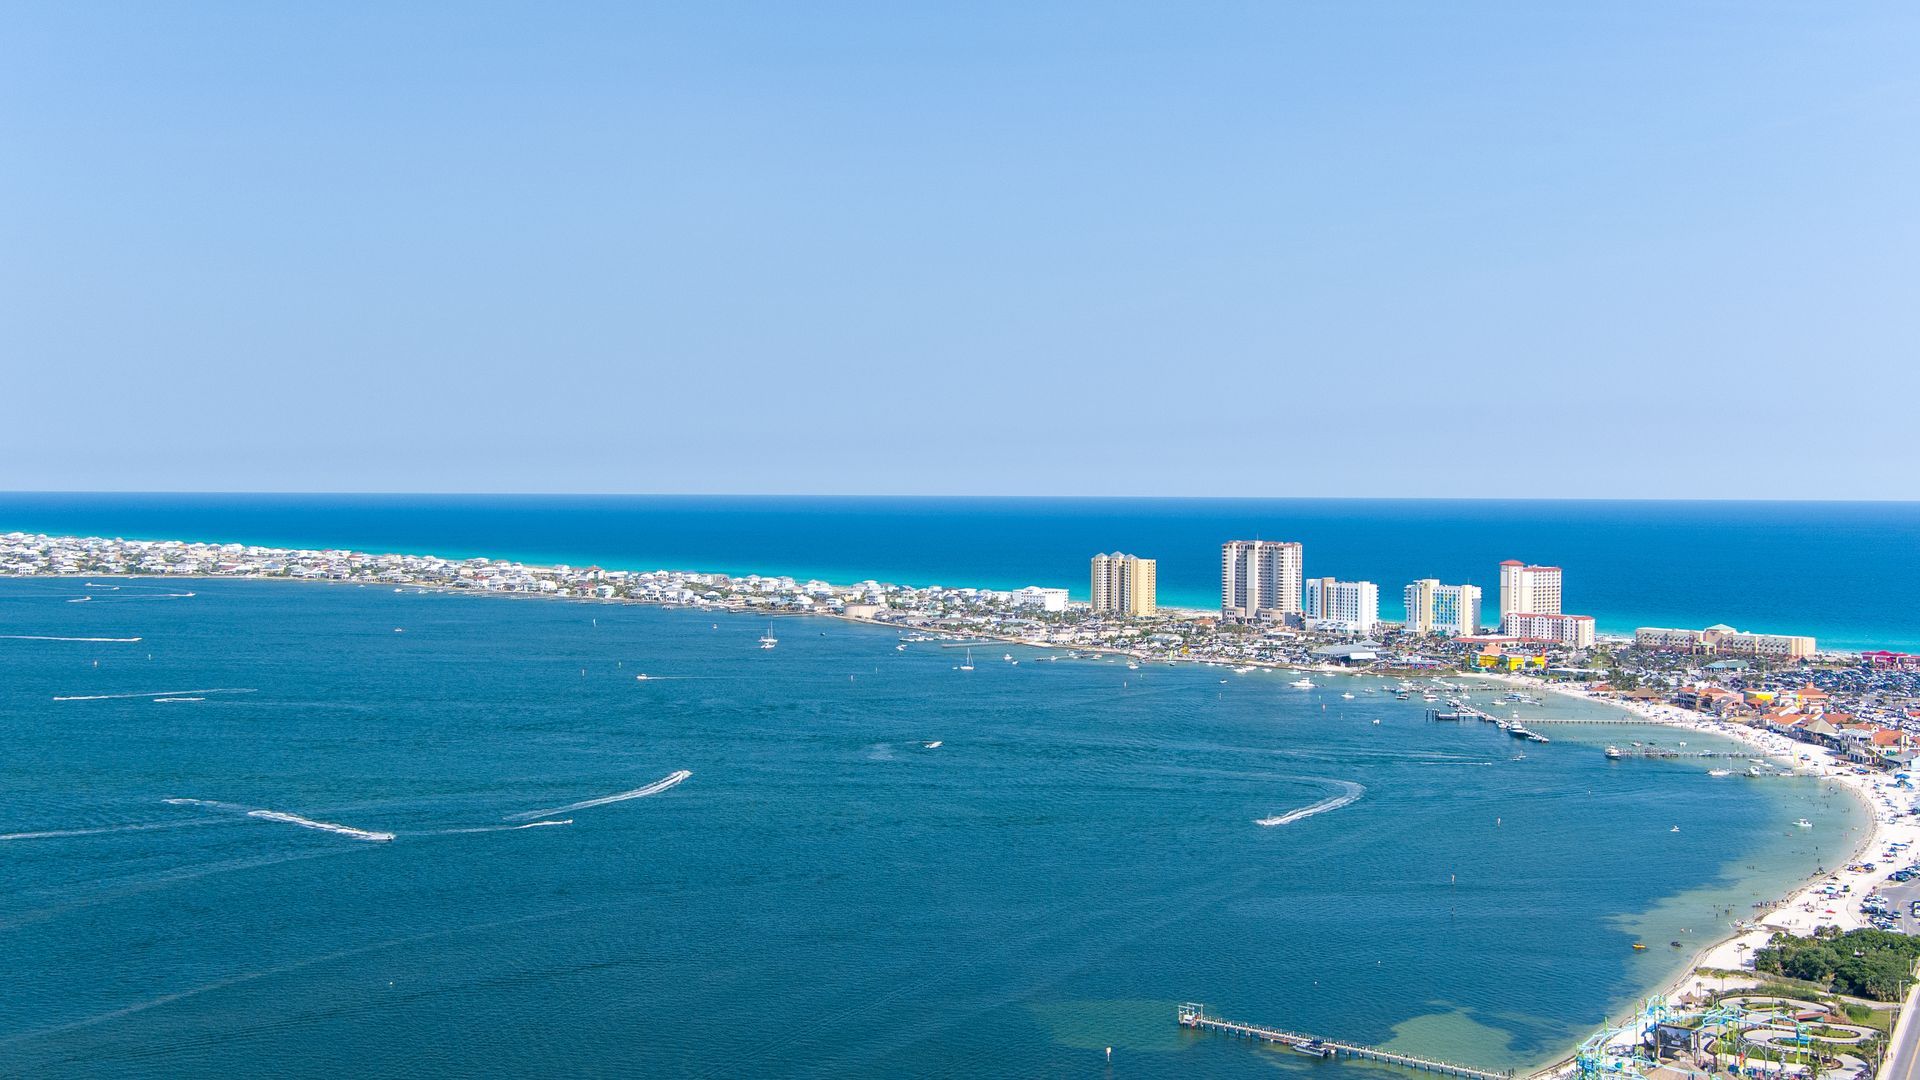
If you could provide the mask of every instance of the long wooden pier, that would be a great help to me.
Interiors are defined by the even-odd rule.
[[[1513,1072],[1498,1072],[1361,1045],[1314,1037],[1278,1029],[1237,1023],[1206,1015],[1202,1003],[1184,1003],[1178,1007],[1177,1021],[1183,1027],[1289,1047],[1325,1057],[1347,1056],[1470,1080],[1512,1080]]]

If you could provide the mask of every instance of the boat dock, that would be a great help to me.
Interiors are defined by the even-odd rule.
[[[1188,1029],[1213,1032],[1283,1046],[1327,1057],[1347,1056],[1470,1080],[1512,1080],[1513,1072],[1498,1072],[1361,1045],[1314,1037],[1272,1028],[1237,1023],[1206,1015],[1202,1003],[1184,1003],[1178,1007],[1177,1018],[1180,1025]]]

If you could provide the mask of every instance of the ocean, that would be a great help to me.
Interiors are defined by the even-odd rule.
[[[1432,722],[1379,678],[1331,677],[1301,691],[1283,673],[1065,660],[1028,647],[975,647],[973,672],[938,644],[897,645],[887,629],[808,616],[777,620],[778,648],[759,650],[765,617],[296,582],[39,580],[0,580],[0,860],[0,965],[13,974],[0,1020],[0,1072],[43,1077],[586,1075],[864,1077],[1251,1077],[1318,1067],[1306,1059],[1176,1028],[1175,1006],[1191,999],[1233,1018],[1506,1069],[1546,1063],[1665,981],[1752,904],[1845,857],[1866,824],[1851,798],[1811,779],[1712,778],[1704,761],[1606,761],[1606,742],[1718,740],[1654,727],[1551,725],[1551,744],[1522,746],[1489,725]],[[280,525],[167,517],[112,529],[96,518],[11,520],[10,527],[220,535],[256,540],[560,556],[550,516],[472,509],[438,533],[378,537],[346,511]],[[768,551],[816,551],[823,576],[848,565],[771,530]],[[1603,715],[1585,703],[1555,702],[1528,715]]]
[[[1920,650],[1920,503],[1121,499],[71,494],[0,494],[0,531],[89,534],[513,559],[626,569],[679,569],[996,588],[1063,585],[1084,599],[1092,553],[1119,550],[1156,559],[1162,605],[1217,608],[1220,544],[1230,539],[1301,540],[1308,574],[1377,582],[1384,618],[1399,617],[1402,586],[1422,576],[1481,586],[1489,619],[1497,617],[1497,564],[1508,557],[1565,568],[1565,610],[1594,616],[1601,633],[1628,634],[1641,625],[1699,628],[1723,622],[1750,631],[1813,635],[1823,648]]]

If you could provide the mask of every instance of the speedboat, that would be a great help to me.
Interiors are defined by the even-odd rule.
[[[1316,685],[1309,679],[1304,677],[1289,683],[1290,686],[1297,689],[1312,689]]]
[[[1342,698],[1348,700],[1353,700],[1356,696],[1350,692],[1346,692],[1342,694]]]
[[[1796,827],[1803,828],[1809,828],[1813,827],[1813,823],[1807,819],[1802,818],[1793,823]]]

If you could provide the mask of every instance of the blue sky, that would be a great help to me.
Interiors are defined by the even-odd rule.
[[[1621,3],[514,5],[13,4],[0,9],[0,489],[1548,496],[1920,498],[1913,417],[1920,341],[1920,8],[1905,4]]]

